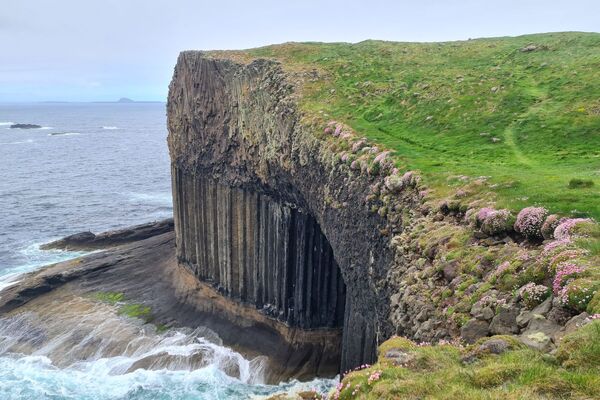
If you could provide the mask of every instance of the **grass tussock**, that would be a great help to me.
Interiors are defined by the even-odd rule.
[[[494,337],[509,342],[508,350],[500,354],[492,354],[476,350],[490,338],[483,339],[473,346],[462,347],[451,344],[429,345],[418,345],[402,338],[393,338],[380,346],[378,362],[374,365],[352,372],[345,376],[338,388],[330,397],[336,399],[458,399],[462,400],[489,399],[586,399],[600,398],[600,320],[589,323],[563,339],[555,356],[546,355],[530,349],[507,337]],[[397,365],[385,355],[392,351],[411,354],[410,360],[428,360],[424,363],[418,361]]]

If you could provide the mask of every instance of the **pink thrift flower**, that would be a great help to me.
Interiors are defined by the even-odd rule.
[[[555,229],[554,234],[555,239],[564,240],[570,239],[572,232],[573,228],[577,225],[581,223],[587,222],[591,222],[591,219],[585,218],[569,218],[560,223]]]
[[[516,231],[523,234],[527,239],[538,239],[542,238],[541,228],[545,220],[548,213],[546,209],[542,207],[528,207],[521,210],[518,215],[514,227]]]

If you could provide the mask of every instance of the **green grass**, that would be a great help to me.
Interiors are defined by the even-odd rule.
[[[124,293],[116,292],[96,292],[91,295],[93,299],[118,307],[118,314],[133,318],[141,319],[146,323],[151,323],[154,319],[151,308],[137,303],[133,303],[126,301]],[[157,332],[164,332],[168,328],[161,324],[157,324]]]
[[[397,165],[403,169],[420,171],[437,196],[442,197],[457,189],[448,183],[449,178],[459,175],[471,177],[489,176],[489,186],[480,190],[492,193],[499,206],[516,210],[532,204],[542,205],[557,213],[600,218],[600,69],[600,34],[569,32],[439,43],[405,43],[370,41],[353,44],[292,43],[224,54],[272,58],[283,61],[284,68],[296,73],[317,68],[320,78],[314,81],[304,79],[301,107],[306,116],[343,121],[359,133],[395,151]],[[519,51],[528,44],[538,45],[538,50],[530,52]],[[572,181],[587,183],[573,187]]]
[[[450,345],[418,346],[406,339],[394,337],[381,345],[379,361],[371,367],[348,374],[342,382],[344,388],[340,393],[339,399],[458,399],[462,400],[483,399],[589,399],[599,397],[597,389],[600,385],[600,321],[595,321],[565,337],[559,346],[556,356],[545,355],[518,343],[514,338],[502,337],[510,346],[507,351],[499,355],[478,351],[479,344],[465,348]],[[397,366],[384,356],[391,349],[409,354],[410,360],[403,366]],[[369,375],[380,370],[380,378],[368,383]],[[468,363],[462,360],[469,354],[474,355]],[[490,340],[486,338],[480,342]]]
[[[119,292],[97,292],[93,294],[93,296],[96,300],[104,302],[112,305],[116,305],[117,303],[125,301],[124,300],[124,294]]]

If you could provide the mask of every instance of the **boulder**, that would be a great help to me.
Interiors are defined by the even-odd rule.
[[[571,318],[565,325],[562,329],[554,333],[553,338],[554,343],[558,343],[563,337],[570,333],[571,333],[586,323],[586,319],[589,317],[589,313],[584,312]]]
[[[515,308],[502,308],[500,312],[492,319],[490,326],[490,332],[496,335],[507,334],[511,334],[518,333],[519,329],[517,324],[516,319],[519,313],[519,310]]]
[[[548,352],[552,351],[554,347],[550,337],[542,332],[527,332],[522,334],[519,338],[521,342],[530,347],[543,352]]]
[[[523,333],[542,332],[548,336],[551,337],[557,332],[563,328],[551,320],[549,320],[544,317],[540,315],[534,315],[527,327],[527,330]]]
[[[471,319],[461,327],[461,338],[466,342],[472,344],[480,338],[488,335],[490,330],[489,323],[485,321],[476,319]]]
[[[488,306],[483,306],[480,302],[476,302],[472,307],[470,311],[471,316],[472,316],[477,319],[489,321],[493,319],[495,314],[492,308]]]
[[[493,338],[488,340],[479,346],[478,351],[481,352],[486,352],[494,354],[500,354],[508,350],[510,346],[508,342],[502,339],[497,338]]]
[[[568,320],[572,318],[573,316],[572,312],[563,306],[558,298],[554,298],[552,302],[552,307],[548,313],[547,312],[546,318],[555,322],[560,325],[566,324]]]
[[[539,314],[534,314],[529,323],[526,330],[521,335],[520,340],[525,344],[531,347],[544,352],[548,352],[554,349],[554,345],[552,339],[557,332],[561,330],[561,326]]]
[[[531,310],[530,311],[524,310],[517,316],[516,321],[519,328],[523,328],[526,327],[534,316],[546,316],[552,308],[552,297],[549,297],[543,302]]]
[[[404,365],[408,364],[413,361],[416,357],[414,353],[408,352],[398,349],[390,349],[385,354],[385,358],[389,360],[396,366]]]
[[[457,277],[457,263],[455,262],[451,262],[444,265],[443,269],[443,273],[444,279],[448,282],[450,282]]]

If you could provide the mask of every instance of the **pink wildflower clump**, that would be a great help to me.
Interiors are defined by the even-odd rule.
[[[490,215],[495,211],[493,208],[487,207],[483,207],[485,208],[480,209],[477,214],[476,217],[476,221],[480,224]]]
[[[560,224],[562,220],[558,215],[553,214],[548,216],[542,225],[541,230],[542,235],[544,239],[549,240],[554,238],[554,231],[559,224]]]
[[[380,379],[382,373],[381,369],[380,371],[376,371],[370,374],[370,375],[367,381],[368,385],[370,385],[374,382]]]
[[[334,131],[331,127],[327,127],[324,129],[324,133],[328,135],[331,135]]]
[[[533,282],[529,282],[518,290],[518,295],[523,301],[526,307],[530,309],[538,305],[544,301],[550,294],[550,289],[543,285],[538,285]]]
[[[600,320],[600,314],[596,313],[598,314],[589,315],[591,316],[587,317],[585,321],[587,322],[591,322],[595,320]]]
[[[409,172],[404,173],[402,177],[402,181],[404,186],[417,186],[421,178],[412,171],[407,171]]]
[[[333,133],[333,136],[337,137],[338,136],[339,136],[342,131],[342,126],[338,124],[338,126],[337,124]]]
[[[341,138],[346,140],[352,138],[352,133],[348,131],[342,131],[339,136]]]
[[[555,277],[553,281],[553,291],[556,296],[560,299],[563,304],[566,304],[568,300],[568,296],[567,287],[570,281],[577,275],[585,271],[585,268],[571,262],[563,262],[558,265],[556,269],[556,273]]]
[[[347,162],[349,158],[349,154],[345,152],[343,154],[342,152],[341,159],[343,162]]]
[[[542,256],[546,256],[554,252],[556,249],[567,246],[571,244],[571,240],[568,238],[564,239],[562,239],[556,240],[545,245],[542,252]]]
[[[390,153],[390,151],[383,151],[376,156],[373,162],[381,164],[387,157]]]
[[[477,222],[482,232],[488,235],[493,236],[505,234],[510,230],[512,219],[511,213],[507,210],[496,210],[489,208],[482,208],[477,215]]]
[[[528,240],[537,240],[542,238],[541,228],[549,211],[542,207],[528,207],[521,210],[518,215],[514,225],[514,229],[525,236]]]
[[[366,140],[362,139],[361,140],[354,142],[352,146],[352,151],[353,153],[357,153],[360,150],[367,144]]]
[[[563,221],[555,228],[554,232],[554,236],[556,239],[563,240],[570,239],[574,227],[581,223],[590,222],[592,221],[587,218],[570,218]]]
[[[554,267],[558,265],[559,263],[575,259],[582,256],[586,255],[587,251],[580,249],[566,249],[559,252],[552,257],[548,263],[548,269],[551,273],[554,269]]]

